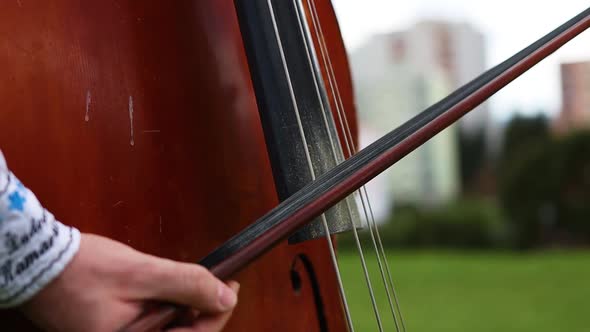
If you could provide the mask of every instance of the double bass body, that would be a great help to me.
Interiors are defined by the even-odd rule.
[[[3,74],[0,80],[0,145],[12,169],[60,220],[83,231],[108,236],[145,252],[178,260],[195,262],[276,205],[278,201],[234,4],[231,0],[207,1],[95,1],[50,0],[46,1],[4,1],[0,3],[0,68]],[[226,331],[343,331],[347,328],[325,239],[291,245],[282,244],[238,275],[242,287],[239,305]],[[353,111],[351,86],[346,56],[334,13],[328,1],[317,1],[317,7],[346,110]],[[23,318],[8,311],[1,313],[0,321],[11,331],[35,330]],[[354,115],[347,113],[354,131]]]

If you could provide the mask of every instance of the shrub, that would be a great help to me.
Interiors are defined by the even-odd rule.
[[[414,206],[409,205],[397,207],[391,219],[379,229],[385,247],[418,248],[435,247],[464,249],[465,248],[503,248],[509,246],[512,240],[510,230],[499,210],[493,202],[482,200],[465,199],[457,201],[442,207],[433,209],[420,209]],[[354,244],[354,239],[348,234],[340,238],[341,247],[349,247]],[[361,232],[363,243],[370,243],[370,238],[366,229]]]

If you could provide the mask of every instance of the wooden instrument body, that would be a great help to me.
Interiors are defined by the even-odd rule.
[[[44,205],[63,222],[78,227],[81,231],[108,236],[148,253],[183,261],[195,262],[277,204],[277,199],[240,32],[232,1],[126,1],[22,0],[0,3],[0,145],[13,172],[34,191]],[[239,305],[226,331],[319,331],[320,319],[331,332],[347,330],[325,239],[294,245],[282,244],[237,276],[242,285]],[[317,6],[351,130],[356,133],[351,83],[346,55],[333,9],[328,1],[318,1]],[[12,311],[3,311],[0,318],[7,330],[35,330]],[[310,275],[301,264],[292,264],[302,255],[308,259],[315,273],[319,294],[312,289]],[[295,291],[291,277],[294,269],[302,278],[302,287]],[[321,297],[322,308],[317,307],[317,296]]]

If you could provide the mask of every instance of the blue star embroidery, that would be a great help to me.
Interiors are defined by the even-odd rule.
[[[15,210],[23,212],[24,210],[24,204],[26,200],[26,198],[20,195],[21,194],[17,191],[14,192],[8,196],[8,198],[10,202],[9,210],[11,211],[15,211]]]

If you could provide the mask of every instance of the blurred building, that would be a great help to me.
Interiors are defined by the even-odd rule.
[[[430,20],[420,22],[411,28],[405,31],[393,33],[389,35],[394,61],[409,64],[427,73],[433,71],[442,71],[449,79],[452,89],[454,90],[467,83],[484,72],[486,68],[486,49],[484,36],[470,24]],[[475,134],[481,130],[487,130],[490,122],[490,113],[488,105],[484,104],[465,116],[460,122],[461,131],[468,134]]]
[[[590,126],[590,61],[586,62],[566,63],[561,64],[562,105],[562,109],[557,121],[557,130],[560,132],[566,132],[572,130]]]
[[[442,70],[423,71],[408,63],[394,61],[389,36],[377,36],[351,55],[351,59],[355,83],[356,99],[360,113],[362,128],[361,137],[378,137],[397,127],[451,92],[452,83]],[[455,196],[458,190],[457,139],[456,128],[452,127],[439,135],[419,149],[402,160],[376,181],[381,181],[379,197],[385,195],[390,197],[389,202],[393,201],[426,204],[436,204],[450,200]]]
[[[485,71],[486,53],[484,36],[469,24],[438,21],[422,21],[406,30],[374,36],[352,52],[351,61],[358,107],[364,130],[370,132],[368,136],[381,135],[398,126]],[[388,173],[388,179],[380,180],[390,183],[387,187],[394,201],[434,204],[445,202],[455,197],[460,189],[459,128],[463,135],[469,137],[479,135],[489,139],[491,120],[488,105],[482,105],[461,120],[458,129],[453,127],[445,131],[423,147],[400,162]]]

